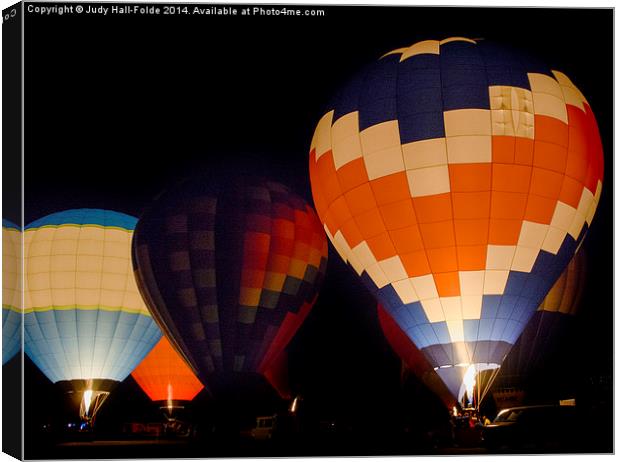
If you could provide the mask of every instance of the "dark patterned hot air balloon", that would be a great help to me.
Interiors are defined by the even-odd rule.
[[[2,264],[3,287],[2,302],[2,365],[6,363],[20,351],[22,339],[21,332],[22,328],[21,277],[21,264],[22,260],[21,243],[22,234],[19,227],[7,220],[3,219],[2,234],[3,247]]]
[[[131,375],[138,384],[151,400],[159,404],[171,414],[175,408],[183,407],[195,397],[204,387],[182,358],[174,349],[166,337],[162,337],[152,350],[134,370]]]
[[[310,148],[310,176],[315,207],[335,248],[427,358],[455,397],[470,399],[475,376],[492,378],[535,310],[572,257],[590,225],[601,196],[603,176],[602,146],[595,118],[588,102],[567,76],[518,51],[483,40],[454,37],[439,41],[429,40],[387,53],[356,76],[336,97],[318,123]],[[477,387],[487,389],[488,382]]]
[[[161,333],[144,303],[136,285],[131,263],[131,241],[137,218],[113,211],[94,209],[79,209],[54,213],[33,222],[24,228],[24,337],[25,352],[49,380],[66,390],[80,406],[80,415],[86,425],[90,423],[114,386],[124,380],[160,339]]]
[[[154,317],[173,345],[212,393],[250,385],[260,376],[270,380],[282,396],[287,396],[281,364],[284,350],[314,304],[326,268],[327,243],[323,229],[313,209],[285,186],[271,181],[241,176],[227,177],[212,176],[187,181],[160,196],[139,221],[133,243],[134,265],[140,289]]]

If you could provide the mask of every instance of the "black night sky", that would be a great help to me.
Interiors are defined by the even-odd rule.
[[[386,52],[424,39],[457,36],[490,39],[519,47],[542,57],[551,67],[567,74],[587,98],[597,117],[605,151],[605,175],[602,199],[585,244],[591,268],[578,328],[562,356],[542,375],[541,383],[560,383],[572,390],[594,377],[611,376],[613,351],[612,212],[613,163],[612,112],[613,15],[611,10],[363,7],[326,7],[326,17],[92,16],[83,15],[43,16],[25,13],[25,224],[59,210],[74,208],[104,208],[139,216],[152,199],[172,182],[188,174],[224,162],[259,171],[287,185],[311,202],[308,174],[308,151],[314,128],[332,94],[357,70]],[[305,395],[307,406],[323,419],[337,418],[388,421],[401,413],[400,363],[382,336],[373,299],[331,247],[327,277],[318,302],[289,347],[291,383]],[[30,363],[26,365],[26,425],[46,421],[55,392],[50,382]],[[101,422],[129,419],[148,407],[148,400],[129,378],[101,411]],[[441,404],[420,386],[412,386],[407,403],[422,415],[441,412]]]

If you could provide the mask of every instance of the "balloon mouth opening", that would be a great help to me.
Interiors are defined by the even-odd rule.
[[[435,372],[441,377],[463,408],[478,408],[480,404],[490,389],[491,386],[500,369],[500,365],[495,363],[461,363],[454,365],[442,365],[434,368]]]
[[[109,391],[87,389],[84,390],[80,404],[79,414],[82,421],[89,423],[93,421],[99,409],[109,395]]]

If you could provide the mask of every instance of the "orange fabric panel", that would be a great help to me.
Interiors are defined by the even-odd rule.
[[[353,217],[350,211],[344,196],[341,196],[334,200],[334,201],[330,206],[330,208],[337,219],[338,223],[342,223],[347,221]]]
[[[477,220],[455,220],[454,223],[456,239],[456,243],[458,246],[465,245],[480,245],[488,243],[488,232],[489,224],[487,219],[479,219]]]
[[[405,200],[385,205],[379,207],[382,216],[384,220],[385,225],[388,230],[398,229],[412,226],[416,224],[416,217],[411,200],[407,198]]]
[[[478,246],[457,246],[457,254],[458,270],[463,271],[469,271],[484,270],[486,262],[487,245],[480,245]]]
[[[493,191],[491,203],[491,218],[508,219],[521,219],[524,217],[528,194]]]
[[[371,181],[370,184],[374,194],[376,202],[379,206],[411,198],[406,172],[403,171],[385,176]]]
[[[526,220],[543,224],[550,224],[556,206],[557,200],[534,195],[529,195],[528,201],[524,218]]]
[[[396,249],[399,254],[411,253],[412,252],[422,250],[424,247],[421,234],[418,226],[411,226],[411,227],[395,230],[390,230],[389,234]]]
[[[452,201],[450,193],[444,193],[435,195],[422,197],[417,197],[412,199],[417,219],[419,223],[425,223],[449,220],[452,219]]]
[[[534,140],[527,138],[516,137],[515,142],[515,152],[514,163],[522,165],[533,165],[534,145]]]
[[[337,172],[338,178],[343,192],[346,192],[365,183],[369,180],[363,159],[364,158],[358,158],[342,166]]]
[[[132,373],[133,378],[152,401],[162,401],[171,400],[190,401],[204,388],[202,384],[182,358],[173,348],[164,335]]]
[[[566,147],[568,146],[568,125],[565,123],[553,117],[536,114],[535,117],[535,137],[537,141],[543,141]]]
[[[456,247],[443,247],[445,248],[429,249],[426,250],[430,268],[433,273],[450,272],[458,270],[456,251]]]
[[[377,209],[373,209],[369,211],[358,215],[354,219],[364,239],[367,239],[386,231],[381,215]]]
[[[529,191],[532,174],[532,168],[528,166],[512,164],[495,164],[494,163],[492,173],[493,185],[492,190],[497,191],[527,193]]]
[[[490,189],[491,185],[491,164],[449,164],[450,188],[451,192],[461,192],[486,191]]]
[[[396,255],[396,250],[388,233],[384,233],[379,235],[372,238],[367,239],[367,243],[370,249],[377,260],[381,261]]]
[[[490,203],[491,193],[487,191],[483,192],[452,193],[453,206],[455,219],[471,219],[488,218],[490,214]]]
[[[488,244],[495,245],[516,245],[518,241],[520,232],[522,225],[522,219],[499,219],[491,218],[489,225],[489,235]]]
[[[424,250],[422,250],[404,254],[400,254],[400,258],[408,276],[411,277],[423,276],[430,273],[430,268],[428,260],[426,254]]]
[[[368,183],[365,183],[345,193],[345,199],[348,206],[349,210],[354,217],[359,215],[364,212],[376,208],[376,203],[373,192]]]
[[[558,145],[536,140],[534,150],[534,159],[533,166],[550,170],[564,174],[566,169],[567,155],[567,149]]]
[[[532,194],[557,200],[559,196],[562,186],[564,175],[541,168],[533,167],[532,180],[530,192]]]
[[[515,137],[511,136],[492,136],[492,159],[493,163],[512,163],[515,161],[516,141]]]
[[[432,274],[433,276],[438,293],[440,297],[460,296],[460,286],[459,275],[457,271],[453,272]]]
[[[583,184],[573,179],[568,176],[565,176],[563,181],[562,188],[560,192],[559,200],[577,209],[582,194],[583,188]]]
[[[340,229],[342,233],[350,248],[354,248],[355,247],[364,240],[362,235],[359,230],[357,223],[352,219],[344,223]]]
[[[427,249],[455,246],[454,226],[452,221],[444,221],[442,222],[428,223],[420,224],[420,230],[425,248]]]

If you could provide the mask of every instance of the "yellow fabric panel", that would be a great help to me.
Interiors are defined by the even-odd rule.
[[[511,267],[515,252],[517,246],[493,245],[487,245],[487,256],[485,268],[489,270],[507,270]]]
[[[364,156],[393,147],[400,147],[400,136],[398,124],[398,120],[389,121],[380,123],[367,128],[360,133],[360,138],[362,150]]]
[[[442,306],[438,298],[433,298],[431,299],[426,299],[421,301],[421,305],[430,323],[445,321],[445,316],[443,312]]]
[[[421,54],[440,54],[440,42],[435,40],[426,40],[424,41],[418,42],[407,48],[403,51],[400,60],[401,62],[413,56]]]
[[[463,324],[462,320],[447,320],[446,322],[451,342],[464,342],[464,333]],[[459,361],[469,362],[468,354],[464,356],[466,357]],[[465,354],[467,349],[464,349]]]
[[[455,136],[447,138],[447,144],[448,162],[452,164],[459,163],[490,163],[492,159],[492,140],[491,136],[475,135],[470,136]]]
[[[332,148],[331,133],[331,128],[334,111],[332,110],[324,115],[320,120],[315,130],[310,149],[316,149],[316,158],[317,160],[324,154]]]
[[[480,319],[482,307],[482,289],[478,295],[464,295],[461,297],[462,307],[463,319],[471,319],[475,320]]]
[[[3,306],[17,311],[21,311],[21,262],[22,258],[21,243],[21,239],[22,233],[16,229],[3,227],[2,231],[3,251],[2,259],[3,277],[3,287],[2,302]]]
[[[549,225],[542,224],[528,221],[523,221],[517,245],[539,249],[541,248],[548,231]]]
[[[440,301],[445,317],[446,321],[462,320],[463,316],[462,317],[461,297],[456,296],[454,297],[441,297]]]
[[[445,165],[448,163],[446,138],[436,138],[434,139],[416,141],[402,145],[403,158],[407,170],[415,169],[434,166]]]
[[[457,110],[444,111],[444,121],[446,137],[465,135],[491,135],[491,111],[484,109],[461,109]]]
[[[450,186],[449,171],[446,164],[441,166],[430,167],[413,170],[407,170],[407,176],[409,188],[412,197],[418,197],[429,196],[449,192]]]
[[[460,291],[463,296],[474,295],[479,295],[483,293],[484,281],[484,270],[480,271],[460,271],[459,274]]]
[[[485,276],[483,294],[486,295],[502,295],[504,291],[507,281],[509,273],[509,270],[485,270]]]
[[[385,176],[395,173],[401,172],[405,170],[401,146],[393,146],[380,151],[375,151],[364,156],[364,162],[367,172],[369,180],[373,180]]]
[[[539,249],[533,249],[528,247],[518,246],[517,245],[511,268],[511,270],[521,271],[525,272],[530,273],[537,257],[539,253]]]

